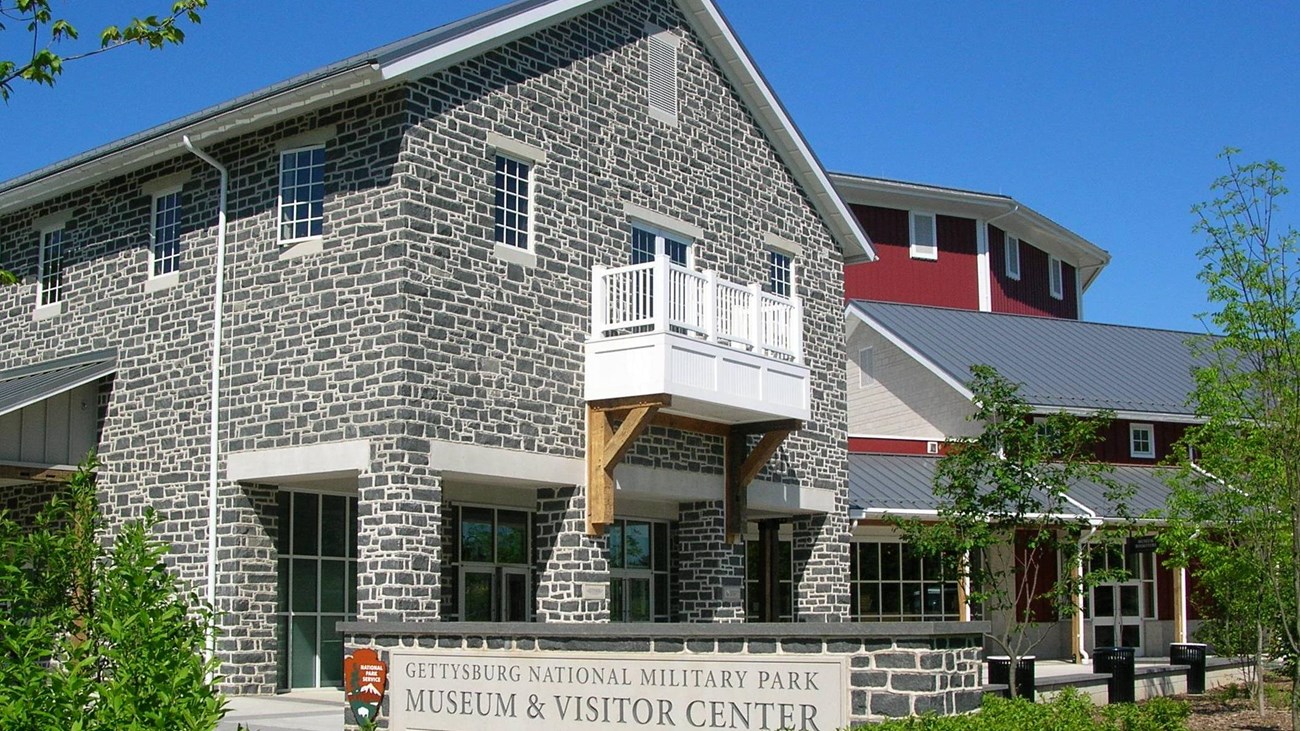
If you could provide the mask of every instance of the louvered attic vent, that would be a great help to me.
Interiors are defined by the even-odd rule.
[[[670,31],[648,28],[648,96],[650,116],[666,123],[676,125],[678,117],[678,56],[680,39]]]

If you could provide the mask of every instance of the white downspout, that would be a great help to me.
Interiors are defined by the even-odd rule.
[[[1080,539],[1078,555],[1076,557],[1076,571],[1081,583],[1084,575],[1083,548],[1095,535],[1102,524],[1101,520],[1089,520],[1089,532]],[[1076,639],[1078,644],[1080,665],[1091,659],[1085,649],[1085,623],[1082,614],[1083,594],[1080,594],[1075,610],[1079,618],[1077,635]]]
[[[194,146],[187,134],[182,137],[185,146],[190,152],[217,170],[220,175],[220,186],[218,208],[218,224],[213,315],[211,374],[211,403],[210,418],[208,508],[208,546],[206,599],[210,607],[216,608],[216,593],[218,500],[219,415],[220,403],[220,380],[224,287],[224,264],[227,240],[227,209],[229,178],[228,170],[209,155]],[[212,657],[216,651],[215,626],[209,641]]]

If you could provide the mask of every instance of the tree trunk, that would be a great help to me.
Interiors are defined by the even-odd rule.
[[[1252,680],[1252,692],[1256,700],[1258,714],[1263,716],[1265,712],[1264,673],[1264,652],[1265,630],[1263,622],[1257,620],[1256,626],[1257,632],[1257,643],[1254,658],[1254,676]]]

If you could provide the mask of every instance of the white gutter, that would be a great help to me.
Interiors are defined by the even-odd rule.
[[[196,156],[217,170],[220,175],[220,186],[218,208],[218,221],[212,341],[211,378],[210,439],[209,443],[208,538],[206,601],[215,611],[216,597],[218,494],[220,379],[224,286],[224,264],[227,240],[227,209],[229,178],[228,170],[209,155],[194,146],[188,135],[183,135],[182,139],[185,147]],[[216,645],[216,634],[214,626],[210,642],[210,651],[215,657]]]
[[[986,226],[991,224],[998,220],[1011,215],[1020,210],[1020,203],[1014,203],[1011,208],[1004,212],[988,219],[984,222]]]

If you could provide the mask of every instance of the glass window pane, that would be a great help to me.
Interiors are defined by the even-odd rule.
[[[349,557],[357,557],[357,521],[358,523],[357,509],[358,503],[356,498],[348,498],[348,533]]]
[[[624,550],[624,559],[628,568],[650,568],[651,562],[651,550],[650,539],[651,531],[649,523],[628,521],[625,527]]]
[[[617,521],[608,529],[608,542],[610,558],[609,559],[611,568],[624,568],[623,535],[623,525],[622,521]]]
[[[1132,585],[1119,586],[1120,594],[1121,615],[1127,617],[1135,617],[1140,616],[1140,586]]]
[[[857,593],[858,597],[859,610],[864,620],[873,621],[878,619],[880,609],[879,584],[875,583],[867,583],[862,585],[860,589]]]
[[[1110,647],[1115,645],[1115,635],[1113,625],[1107,624],[1108,625],[1094,627],[1094,641],[1096,647]]]
[[[654,523],[654,552],[653,569],[657,571],[667,571],[669,568],[669,550],[668,525],[664,523]]]
[[[349,580],[348,587],[348,612],[352,615],[357,614],[357,567],[358,565],[356,561],[348,561]]]
[[[861,579],[872,581],[879,580],[880,576],[879,561],[879,551],[880,545],[876,543],[866,543],[864,544],[859,544],[859,553],[860,557],[859,564],[861,573],[859,575]]]
[[[320,612],[345,612],[346,600],[347,562],[338,560],[321,560]]]
[[[348,531],[347,508],[347,498],[340,496],[323,496],[322,500],[321,535],[321,554],[327,556],[336,556],[341,557],[346,555]]]
[[[654,582],[654,611],[655,617],[654,621],[659,622],[666,622],[670,620],[669,586],[666,575],[656,575]]]
[[[881,584],[881,594],[880,598],[882,619],[886,620],[894,620],[899,618],[901,614],[901,585],[896,583]]]
[[[290,646],[289,641],[289,617],[276,617],[276,635],[277,651],[276,655],[277,669],[277,689],[289,689]]]
[[[497,562],[505,564],[527,564],[529,560],[528,539],[528,513],[502,510],[497,512]]]
[[[900,544],[894,543],[885,543],[880,545],[881,567],[881,573],[880,575],[882,580],[898,580],[900,576],[901,551]]]
[[[793,575],[793,544],[789,541],[780,541],[778,544],[778,582],[788,582],[792,581]]]
[[[620,622],[625,621],[623,605],[623,579],[617,578],[612,578],[610,582],[609,593],[610,621],[615,622]]]
[[[317,611],[317,559],[293,559],[292,574],[291,604],[290,609],[295,612],[312,612]]]
[[[489,562],[493,561],[493,515],[491,509],[463,508],[461,512],[461,528],[460,535],[461,561]]]
[[[512,622],[528,622],[529,608],[530,604],[528,587],[529,583],[527,574],[521,573],[507,573],[504,577],[504,587],[505,595],[502,602],[504,614],[501,621]]]
[[[290,559],[286,558],[279,558],[277,564],[277,611],[282,612],[286,612],[289,608],[290,586]]]
[[[335,629],[338,622],[344,621],[343,616],[331,615],[321,617],[321,636],[319,661],[320,687],[341,687],[343,683],[343,638]]]
[[[1093,592],[1094,598],[1093,608],[1095,617],[1100,618],[1111,618],[1115,617],[1114,586],[1101,586],[1095,588]]]
[[[921,580],[921,559],[914,547],[910,544],[904,544],[901,546],[902,552],[902,578],[905,580]]]
[[[466,572],[464,576],[464,599],[461,616],[463,621],[493,621],[492,610],[492,596],[493,574],[485,572]]]
[[[316,687],[317,647],[317,616],[299,616],[292,619],[293,636],[291,650],[291,687],[296,688]]]
[[[634,579],[630,578],[626,580],[627,596],[627,614],[629,622],[650,622],[652,617],[650,609],[650,579]]]
[[[903,614],[910,619],[919,619],[922,612],[923,603],[922,584],[915,582],[902,583],[903,607]]]
[[[292,523],[293,537],[292,552],[297,555],[318,555],[318,530],[319,522],[318,507],[319,499],[317,495],[309,493],[293,493],[293,512]]]
[[[1121,630],[1122,646],[1129,647],[1141,647],[1141,628],[1137,625],[1124,625]]]

